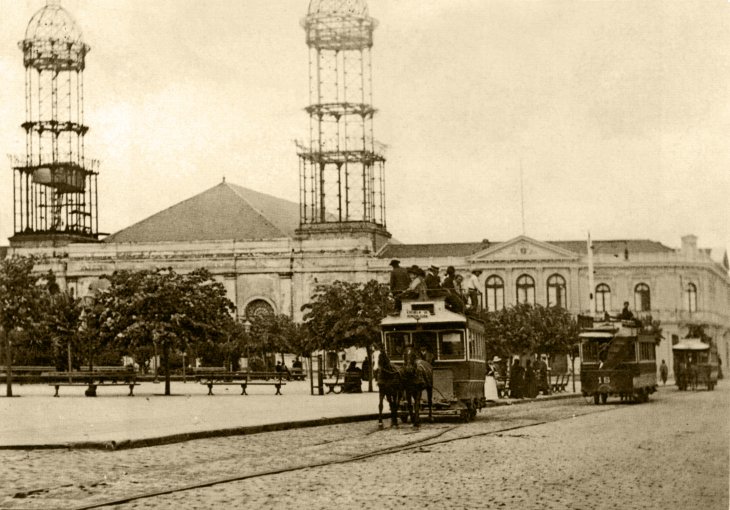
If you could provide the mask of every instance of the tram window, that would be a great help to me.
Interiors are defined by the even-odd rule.
[[[403,332],[388,332],[386,335],[386,350],[391,360],[402,360],[405,347],[409,342],[409,333]]]
[[[435,359],[437,355],[437,333],[434,331],[418,331],[413,333],[413,344],[416,351],[420,353],[425,350],[430,355],[432,359]]]
[[[594,362],[598,362],[598,344],[595,342],[587,341],[583,343],[582,349],[583,357],[583,362],[587,362],[589,363]]]
[[[443,332],[440,334],[439,359],[446,360],[464,359],[464,340],[462,332],[458,331],[454,331],[452,332]]]
[[[642,342],[640,345],[640,360],[648,360],[652,361],[656,359],[655,352],[654,344],[646,342]]]

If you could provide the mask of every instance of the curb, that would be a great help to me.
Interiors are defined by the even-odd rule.
[[[378,413],[285,422],[183,433],[157,437],[116,441],[92,441],[61,443],[17,445],[0,445],[0,450],[48,450],[55,449],[78,450],[100,450],[113,451],[165,445],[179,443],[193,440],[247,435],[304,428],[351,423],[378,419]],[[581,393],[565,393],[530,399],[489,401],[486,408],[526,404],[552,400],[560,400],[580,397]]]
[[[114,441],[97,441],[44,444],[14,445],[0,445],[0,450],[17,450],[84,449],[113,451],[164,445],[177,443],[200,439],[248,435],[261,433],[339,424],[378,419],[378,413],[369,414],[286,422],[240,427],[192,432],[149,438]]]

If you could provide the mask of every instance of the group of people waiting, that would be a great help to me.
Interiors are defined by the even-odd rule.
[[[515,358],[510,368],[509,385],[510,397],[514,399],[531,398],[537,397],[541,391],[546,395],[551,393],[549,381],[548,366],[544,359],[539,358],[533,363],[533,359],[527,359],[524,368],[519,358]]]
[[[440,268],[432,265],[425,271],[417,265],[413,265],[407,269],[400,266],[400,261],[395,259],[389,263],[392,268],[390,276],[390,290],[395,300],[397,313],[401,310],[401,298],[424,300],[437,295],[445,296],[447,309],[461,314],[466,310],[477,312],[479,306],[480,284],[478,278],[482,270],[474,269],[467,277],[457,274],[454,266],[448,266],[444,279],[439,276]]]

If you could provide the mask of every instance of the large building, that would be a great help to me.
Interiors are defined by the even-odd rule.
[[[100,277],[116,270],[170,267],[180,272],[206,267],[224,284],[240,318],[271,312],[288,314],[298,320],[316,285],[339,280],[358,282],[388,280],[390,259],[399,259],[402,265],[453,267],[462,273],[481,268],[480,281],[484,305],[489,311],[521,302],[563,306],[574,314],[591,312],[590,293],[594,292],[596,312],[617,313],[626,300],[637,315],[661,321],[664,337],[657,356],[671,364],[671,341],[686,336],[688,323],[706,324],[724,360],[730,359],[730,283],[727,253],[698,248],[696,236],[685,235],[676,249],[651,240],[593,240],[590,258],[586,240],[549,241],[520,236],[499,242],[435,244],[401,244],[394,241],[385,226],[384,158],[373,135],[369,68],[374,23],[362,0],[311,0],[304,26],[310,53],[310,141],[297,143],[300,166],[300,203],[295,203],[224,182],[97,242],[96,170],[89,171],[82,152],[58,153],[48,162],[31,149],[14,171],[27,189],[16,202],[16,227],[9,253],[40,255],[43,269],[54,269],[60,285],[83,297]],[[23,124],[31,142],[45,122],[59,132],[52,136],[70,137],[82,148],[85,129],[80,119],[58,122],[41,120]],[[61,29],[59,33],[71,33],[81,62],[67,71],[76,75],[87,49],[75,30]],[[71,19],[58,5],[48,4],[44,16],[60,16],[63,23]],[[90,208],[87,214],[73,215],[79,204]],[[589,278],[589,264],[594,268],[593,279]],[[41,195],[44,202],[28,200]],[[29,73],[42,73],[32,65]]]

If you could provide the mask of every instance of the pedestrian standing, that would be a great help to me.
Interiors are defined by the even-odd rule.
[[[665,360],[662,360],[660,367],[660,377],[662,381],[663,385],[665,385],[668,377],[668,367],[665,362]]]
[[[514,399],[519,399],[523,398],[524,376],[523,378],[524,370],[521,364],[519,358],[515,358],[510,370],[510,396]]]

